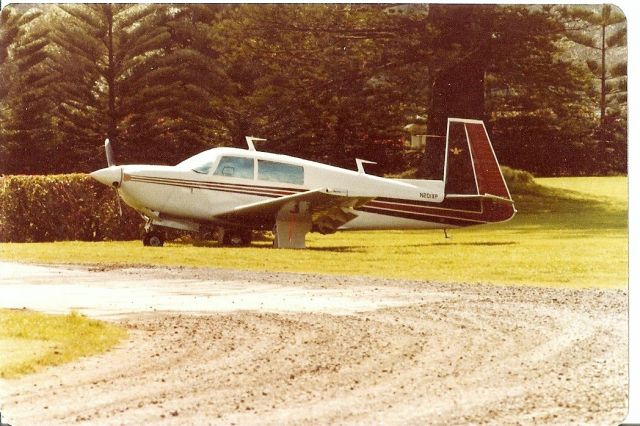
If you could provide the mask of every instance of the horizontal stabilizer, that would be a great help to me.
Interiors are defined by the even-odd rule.
[[[494,195],[490,194],[478,195],[470,194],[472,195],[458,194],[447,194],[444,199],[454,199],[458,200],[477,199],[482,199],[491,200],[503,203],[510,204],[514,204],[514,201],[512,199]]]

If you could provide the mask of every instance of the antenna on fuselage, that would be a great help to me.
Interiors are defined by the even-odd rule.
[[[256,151],[256,149],[254,145],[254,141],[266,141],[266,139],[249,136],[246,136],[245,139],[247,143],[248,146],[248,150],[252,151]]]
[[[356,161],[358,173],[362,174],[366,174],[363,164],[365,163],[368,164],[378,164],[375,162],[356,158]]]

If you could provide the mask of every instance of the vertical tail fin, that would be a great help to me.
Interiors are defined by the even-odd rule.
[[[511,200],[511,196],[503,176],[485,127],[483,121],[465,119],[449,118],[447,132],[445,167],[446,171],[445,178],[445,192],[449,194],[472,195],[481,196],[488,195]]]
[[[445,199],[480,199],[483,204],[483,211],[488,221],[495,222],[510,219],[515,212],[511,195],[505,181],[483,122],[478,120],[448,118],[445,163]]]

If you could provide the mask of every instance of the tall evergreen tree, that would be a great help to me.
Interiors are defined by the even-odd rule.
[[[381,162],[381,171],[398,171],[407,164],[400,142],[403,126],[419,116],[429,115],[428,133],[443,135],[447,115],[485,118],[492,125],[496,152],[506,163],[546,174],[582,171],[591,163],[586,153],[601,157],[626,145],[616,142],[624,132],[626,81],[625,64],[612,62],[609,54],[625,39],[618,23],[605,28],[606,65],[587,63],[593,71],[606,70],[604,127],[608,144],[588,145],[599,110],[589,103],[588,66],[578,67],[563,54],[560,20],[549,7],[441,5],[267,5],[78,4],[10,7],[3,10],[0,38],[0,66],[5,77],[0,82],[0,155],[18,158],[11,172],[88,171],[104,165],[103,138],[112,138],[119,162],[173,163],[208,146],[232,143],[243,146],[245,134],[268,138],[262,148],[351,167],[355,156]],[[443,151],[432,139],[427,146],[439,152],[424,157],[431,161]],[[429,161],[440,174],[443,167]],[[431,176],[425,166],[421,175]]]
[[[0,13],[0,173],[4,173],[7,170],[9,158],[11,157],[11,150],[7,140],[9,133],[8,124],[11,118],[12,114],[8,96],[12,79],[11,76],[15,75],[12,64],[9,60],[11,47],[14,43],[19,33],[20,29],[19,22],[22,14],[18,12],[12,7],[5,7]]]
[[[5,100],[9,89],[9,82],[11,73],[9,69],[11,64],[8,60],[10,51],[10,47],[15,41],[20,31],[20,22],[23,15],[17,11],[12,7],[6,7],[0,11],[0,99]],[[34,17],[38,15],[31,14]]]
[[[228,143],[228,133],[220,101],[229,91],[228,80],[219,62],[220,51],[224,41],[212,38],[209,30],[217,21],[221,6],[215,5],[172,5],[157,6],[153,16],[153,22],[140,26],[126,34],[125,45],[140,47],[126,51],[125,60],[133,62],[129,72],[121,81],[121,104],[123,113],[122,130],[123,143],[128,146],[129,160],[135,161],[150,160],[167,163],[174,163],[207,147]]]
[[[4,173],[38,173],[51,171],[56,166],[49,161],[55,148],[56,136],[54,129],[55,119],[51,113],[55,106],[53,101],[48,95],[49,86],[55,78],[52,62],[50,58],[49,25],[46,15],[39,8],[30,8],[13,11],[8,7],[3,10],[3,14],[6,18],[3,37],[3,72],[9,72],[10,77],[3,82],[4,99],[3,104],[2,146],[0,161]]]
[[[590,86],[588,77],[583,68],[567,58],[562,42],[562,27],[555,17],[552,8],[545,7],[536,9],[521,9],[521,19],[512,19],[514,10],[504,16],[503,26],[516,26],[509,31],[523,32],[520,38],[528,41],[509,50],[503,57],[497,59],[489,69],[485,86],[487,118],[491,125],[497,153],[504,162],[514,167],[524,168],[540,175],[577,173],[584,165],[589,152],[585,144],[592,127],[593,113],[589,107]]]
[[[57,61],[61,78],[57,85],[62,129],[76,147],[77,163],[84,169],[95,168],[104,161],[100,152],[101,142],[105,136],[111,138],[122,161],[174,163],[212,143],[221,125],[215,121],[212,96],[225,86],[215,63],[215,55],[206,38],[205,26],[209,24],[216,10],[212,7],[157,5],[96,4],[92,5],[61,5],[62,13],[53,38],[59,47]]]
[[[163,29],[153,26],[154,5],[101,4],[59,5],[58,18],[52,37],[57,46],[56,61],[60,78],[53,90],[59,102],[60,127],[65,136],[65,142],[74,145],[74,163],[82,169],[91,169],[103,164],[104,160],[101,143],[106,136],[119,148],[123,148],[124,142],[120,140],[121,124],[124,114],[122,107],[124,93],[121,89],[121,83],[130,73],[137,60],[158,46],[152,43],[157,41]],[[144,37],[134,42],[129,34],[140,28],[144,28]],[[118,153],[126,153],[127,149],[118,149]]]
[[[599,114],[599,125],[593,135],[599,142],[592,156],[593,170],[622,172],[626,171],[626,145],[627,101],[626,19],[623,13],[613,5],[604,4],[600,6],[566,6],[560,10],[567,28],[566,35],[571,42],[584,47],[578,56],[587,56],[585,63],[597,83],[598,91],[597,102]]]

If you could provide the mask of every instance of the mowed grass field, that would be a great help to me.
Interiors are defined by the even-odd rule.
[[[89,319],[76,313],[71,313],[67,315],[49,315],[26,310],[16,310],[0,309],[0,345],[3,349],[0,353],[0,378],[12,378],[25,374],[35,372],[46,366],[57,365],[80,357],[100,353],[110,348],[127,335],[126,330],[104,322]]]
[[[67,242],[24,244],[0,244],[0,259],[26,262],[122,265],[174,265],[330,274],[375,276],[446,282],[484,283],[564,287],[626,288],[628,280],[627,177],[588,177],[584,178],[554,178],[536,179],[537,184],[512,188],[518,214],[510,222],[448,231],[451,238],[445,239],[442,230],[410,231],[375,231],[343,232],[332,235],[308,234],[308,250],[273,250],[269,241],[257,242],[246,248],[222,248],[211,242],[169,242],[160,248],[143,247],[140,241],[118,242]]]

